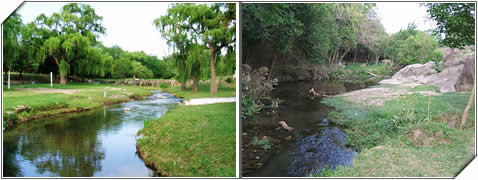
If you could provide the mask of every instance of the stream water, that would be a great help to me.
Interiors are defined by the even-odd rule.
[[[268,116],[264,123],[270,124],[275,122],[284,121],[290,126],[294,128],[292,142],[286,144],[282,144],[280,151],[269,156],[264,163],[263,167],[243,176],[285,177],[286,176],[307,176],[311,174],[320,172],[322,168],[326,167],[330,169],[334,169],[341,165],[345,166],[351,164],[354,156],[357,152],[344,146],[347,136],[337,125],[327,119],[328,115],[332,108],[324,104],[320,103],[321,98],[317,98],[313,100],[308,98],[307,92],[312,88],[318,93],[330,95],[334,95],[353,90],[365,88],[372,83],[360,84],[331,81],[302,81],[298,82],[289,82],[279,84],[273,96],[285,100],[279,106],[279,112],[274,116]],[[264,119],[260,119],[257,121],[264,121]]]
[[[29,123],[22,124],[14,128],[4,131],[3,138],[3,177],[10,177],[21,176],[25,177],[64,176],[71,177],[75,176],[88,177],[92,176],[111,177],[134,177],[157,176],[154,170],[149,169],[139,157],[136,152],[136,136],[138,131],[143,128],[144,121],[162,116],[169,108],[173,108],[182,100],[166,93],[156,92],[142,101],[132,101],[115,105],[107,106],[84,112],[67,114],[34,121]],[[158,98],[158,94],[167,97],[167,99]],[[124,108],[131,108],[131,111],[124,111]]]

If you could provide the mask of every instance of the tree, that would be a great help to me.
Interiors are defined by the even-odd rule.
[[[426,5],[428,8],[427,12],[429,13],[431,18],[437,21],[437,26],[436,33],[444,33],[445,35],[444,39],[440,41],[442,43],[447,46],[451,48],[463,48],[469,45],[474,45],[475,41],[475,23],[476,19],[475,8],[475,3],[427,3]],[[470,95],[468,103],[463,113],[460,125],[461,129],[465,125],[468,114],[476,88],[476,79],[474,79],[474,83],[472,91]]]
[[[439,42],[445,45],[452,48],[464,48],[465,46],[474,44],[475,40],[475,3],[426,3],[425,6],[428,7],[427,11],[429,14],[431,19],[435,20],[437,23],[437,28],[434,33],[441,34],[445,34],[445,37]]]
[[[185,83],[189,78],[193,78],[193,87],[193,91],[197,90],[197,82],[199,81],[201,68],[208,67],[198,63],[201,52],[200,40],[207,45],[210,51],[210,62],[209,64],[211,76],[210,94],[217,94],[216,67],[217,61],[223,48],[231,48],[235,38],[235,4],[214,4],[211,6],[204,4],[194,5],[196,4],[176,4],[168,9],[168,15],[160,17],[154,21],[155,26],[160,30],[164,38],[168,40],[177,50],[173,57],[174,57],[178,71],[178,77],[182,83],[182,88],[184,91]],[[187,55],[198,56],[196,57],[190,57]]]
[[[161,33],[162,37],[166,39],[169,45],[174,47],[175,51],[172,55],[172,59],[174,59],[174,63],[178,73],[176,78],[181,82],[181,90],[185,90],[186,86],[186,81],[188,80],[188,76],[186,60],[187,60],[187,54],[189,46],[192,42],[191,37],[191,25],[184,14],[190,12],[186,8],[192,4],[176,4],[169,8],[168,9],[168,14],[159,18],[155,19],[153,23],[158,29]]]
[[[70,63],[84,59],[91,55],[90,50],[91,47],[97,44],[96,41],[97,36],[104,33],[105,29],[101,24],[102,17],[97,15],[94,10],[89,5],[83,4],[79,5],[75,3],[69,3],[63,7],[60,13],[53,13],[51,17],[48,17],[43,14],[39,15],[35,22],[40,28],[48,32],[48,39],[43,44],[45,54],[52,57],[59,68],[60,76],[60,84],[67,84],[67,78],[70,68]]]
[[[132,64],[130,60],[124,57],[122,59],[116,60],[113,66],[113,77],[118,78],[123,78],[128,76],[131,74]]]
[[[20,49],[19,38],[22,25],[22,21],[20,15],[13,13],[3,24],[3,54],[4,52],[3,60],[3,70],[6,75],[6,72],[12,70],[14,63],[16,62],[20,55]]]
[[[210,51],[210,65],[211,73],[210,94],[217,94],[218,87],[218,83],[220,83],[216,81],[216,56],[219,56],[223,48],[233,49],[234,44],[235,40],[235,4],[232,3],[228,4],[215,4],[211,7],[213,14],[213,19],[202,19],[202,23],[206,25],[206,30],[203,37],[203,41],[207,43],[209,47]],[[222,12],[221,8],[225,8],[226,10]]]

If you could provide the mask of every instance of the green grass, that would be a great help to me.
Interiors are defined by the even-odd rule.
[[[362,151],[355,159],[352,167],[340,168],[335,171],[325,171],[316,176],[454,176],[472,159],[474,150],[473,138],[474,116],[474,104],[470,109],[469,115],[464,130],[457,128],[470,94],[461,92],[451,92],[436,96],[424,96],[417,93],[402,96],[394,100],[386,101],[383,106],[373,107],[366,107],[346,101],[343,97],[333,97],[322,101],[338,110],[329,114],[329,118],[343,126],[348,134],[346,145],[357,148]],[[436,86],[428,85],[414,87],[411,91],[436,90]],[[415,137],[417,132],[421,132],[423,135]]]
[[[188,99],[194,98],[211,97],[236,97],[235,81],[231,82],[233,83],[224,83],[226,82],[221,83],[218,89],[218,93],[214,95],[211,95],[209,89],[210,91],[210,84],[208,83],[200,83],[198,86],[198,92],[196,93],[192,93],[192,87],[188,85],[184,91],[180,90],[180,86],[166,88],[164,91],[173,94],[178,97],[181,97],[187,100]]]
[[[420,85],[412,88],[411,91],[414,92],[423,91],[427,91],[440,92],[439,88],[435,85],[429,84],[423,84],[425,85]]]
[[[51,115],[66,112],[80,111],[82,110],[94,108],[106,104],[110,104],[127,101],[131,98],[139,98],[143,96],[151,95],[153,88],[149,87],[126,86],[107,84],[76,84],[72,83],[67,85],[54,85],[52,89],[57,89],[78,90],[72,94],[58,93],[45,93],[22,90],[19,88],[49,88],[49,84],[12,85],[10,90],[7,90],[7,86],[3,86],[4,90],[3,98],[3,105],[4,115],[15,110],[13,108],[19,105],[25,105],[31,108],[30,110],[16,114],[14,116],[7,118],[10,122],[6,124],[11,125],[18,121],[24,121],[35,117]],[[106,89],[107,88],[121,88],[121,90],[116,90]],[[108,91],[107,92],[107,96],[103,98],[105,89]]]
[[[362,65],[359,63],[353,63],[345,67],[345,69],[351,71],[353,75],[361,77],[361,76],[368,77],[372,77],[371,75],[366,72],[369,72],[379,76],[389,76],[393,75],[393,73],[390,66],[382,63],[364,66],[360,66]]]
[[[144,134],[143,138],[136,140],[144,161],[148,164],[156,167],[161,174],[169,176],[217,176],[228,177],[235,176],[235,117],[235,103],[220,103],[216,104],[193,106],[179,106],[178,108],[169,110],[166,114],[157,119],[150,120],[145,122],[144,129],[140,130],[139,134]]]

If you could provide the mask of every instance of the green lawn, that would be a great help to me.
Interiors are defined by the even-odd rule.
[[[236,96],[235,81],[231,82],[233,83],[224,83],[226,82],[221,83],[218,89],[218,93],[212,96],[209,92],[210,88],[210,84],[208,83],[200,83],[198,87],[198,92],[196,93],[192,93],[192,87],[187,85],[186,90],[182,91],[181,91],[179,86],[174,87],[170,87],[163,90],[169,93],[173,94],[178,97],[181,97],[187,100],[188,99],[194,98],[209,97],[234,97]]]
[[[179,106],[178,108],[170,110],[160,118],[146,121],[143,129],[139,133],[145,136],[137,140],[138,147],[145,162],[150,165],[156,167],[161,174],[169,176],[208,176],[217,177],[215,176],[228,177],[235,176],[235,155],[236,150],[235,110],[235,103],[221,103],[217,104],[194,106]]]
[[[66,85],[60,85],[56,84],[51,88],[49,84],[11,85],[11,89],[7,89],[7,86],[3,86],[4,90],[3,97],[3,105],[4,115],[15,110],[13,108],[19,105],[25,105],[31,108],[29,110],[18,114],[14,114],[10,116],[5,116],[4,120],[9,119],[13,120],[6,125],[13,125],[18,119],[19,121],[28,120],[34,117],[45,116],[66,112],[79,111],[79,110],[95,108],[104,104],[111,104],[126,101],[132,98],[139,98],[152,94],[151,90],[159,88],[132,86],[126,86],[107,84],[77,84],[73,83]],[[51,89],[56,89],[74,90],[76,91],[70,94],[62,93],[46,93],[23,90],[20,88],[29,88],[35,90],[39,90],[35,88]],[[107,91],[106,97],[104,97],[104,91]]]
[[[348,135],[346,144],[351,147],[360,148],[361,152],[355,157],[353,166],[339,168],[335,171],[326,170],[315,176],[456,176],[461,170],[473,157],[474,148],[473,129],[475,121],[474,114],[474,104],[470,109],[466,125],[462,131],[458,126],[464,109],[468,101],[470,93],[466,92],[458,92],[444,93],[438,96],[425,96],[414,92],[427,90],[436,91],[437,87],[430,85],[423,85],[408,89],[412,94],[403,95],[396,99],[387,101],[383,106],[367,107],[349,102],[342,97],[337,96],[326,99],[324,103],[334,107],[337,111],[329,113],[329,118],[344,127]]]

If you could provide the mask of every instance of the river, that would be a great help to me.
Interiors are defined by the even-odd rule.
[[[269,115],[260,114],[254,121],[261,131],[274,133],[280,136],[292,136],[290,142],[284,144],[280,144],[280,148],[278,152],[273,152],[265,155],[264,165],[260,168],[246,168],[243,176],[248,177],[256,176],[265,177],[308,176],[311,174],[317,173],[324,168],[334,169],[338,166],[345,166],[349,165],[353,162],[353,158],[357,153],[352,149],[344,146],[347,136],[342,129],[328,119],[328,113],[334,109],[320,102],[323,98],[317,98],[312,100],[308,98],[307,92],[312,88],[318,93],[330,95],[334,95],[354,90],[366,88],[374,83],[350,83],[335,81],[300,81],[298,82],[285,82],[279,84],[273,94],[273,98],[279,98],[284,101],[279,105],[279,111],[274,115]],[[285,121],[289,126],[294,128],[294,132],[284,135],[284,130],[280,130],[275,126],[270,126],[280,121]]]
[[[4,131],[3,138],[3,177],[52,177],[56,176],[69,177],[89,177],[93,176],[102,177],[134,177],[157,176],[156,172],[145,166],[144,162],[139,158],[136,152],[136,140],[137,132],[143,128],[144,121],[162,116],[168,109],[173,108],[183,100],[166,93],[155,92],[152,96],[148,96],[145,100],[137,101],[130,101],[125,103],[107,106],[84,112],[66,114],[32,121]],[[162,100],[158,95],[168,97]],[[131,111],[124,111],[124,108],[131,108]]]

